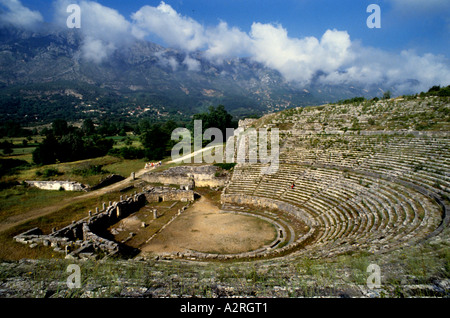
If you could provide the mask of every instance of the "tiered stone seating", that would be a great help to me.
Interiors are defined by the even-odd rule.
[[[314,246],[320,246],[316,253],[332,254],[358,246],[368,248],[373,251],[388,248],[423,237],[437,227],[441,219],[439,207],[422,193],[392,181],[376,178],[374,173],[391,177],[419,181],[420,174],[412,174],[413,164],[419,156],[413,160],[401,153],[403,142],[400,137],[395,150],[391,155],[387,152],[380,154],[363,153],[364,162],[350,165],[356,169],[349,168],[350,162],[345,166],[335,161],[339,156],[335,153],[324,160],[324,154],[314,153],[316,166],[310,162],[311,156],[305,155],[306,148],[297,151],[300,155],[280,164],[278,172],[273,175],[261,175],[262,164],[253,165],[245,164],[236,166],[232,179],[226,193],[248,194],[252,196],[273,198],[291,203],[302,209],[317,222],[318,235],[309,250]],[[423,169],[419,171],[429,178],[422,178],[426,184],[428,179],[437,177],[432,173],[427,175],[427,170]],[[445,163],[440,163],[436,169],[446,169]],[[295,188],[290,187],[294,181]],[[411,175],[416,177],[409,179]],[[298,160],[297,164],[292,163]]]
[[[233,174],[230,182],[227,188],[227,192],[231,194],[235,193],[242,194],[252,194],[255,189],[259,184],[262,178],[261,169],[262,166],[257,164],[251,166],[244,164],[239,164],[236,168]]]
[[[425,119],[433,117],[433,107],[449,107],[448,100],[433,100],[434,106],[427,106],[419,100],[385,100],[375,103],[362,103],[351,105],[330,105],[292,110],[271,116],[272,123],[264,121],[265,125],[274,127],[278,124],[291,127],[289,131],[281,131],[280,170],[274,175],[257,176],[258,165],[237,165],[231,183],[226,193],[237,193],[277,200],[296,206],[312,219],[317,231],[314,240],[307,248],[308,252],[329,255],[355,248],[362,248],[372,251],[387,249],[424,238],[438,228],[446,216],[442,214],[447,209],[450,192],[450,137],[447,120],[439,120],[443,125],[433,131],[411,131],[417,123],[412,119],[407,127],[401,118],[404,114],[423,115]],[[353,130],[352,122],[357,118],[362,131]],[[375,128],[367,123],[371,117],[377,124]],[[289,187],[295,181],[295,189]]]

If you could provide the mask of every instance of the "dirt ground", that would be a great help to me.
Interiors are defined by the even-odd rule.
[[[152,253],[181,252],[189,250],[212,253],[237,253],[254,250],[274,240],[276,236],[275,228],[269,223],[258,218],[254,217],[221,212],[220,209],[205,197],[202,197],[179,216],[167,227],[147,244],[141,247],[142,253]]]

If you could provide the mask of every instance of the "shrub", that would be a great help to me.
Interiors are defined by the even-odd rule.
[[[220,167],[222,169],[226,170],[230,170],[235,167],[236,163],[215,163],[214,166]]]
[[[30,165],[25,161],[24,160],[12,159],[0,159],[0,176],[13,174],[18,170],[22,168],[25,168]]]
[[[36,172],[36,175],[40,175],[44,177],[45,178],[56,176],[62,175],[65,174],[61,172],[56,169],[52,168],[47,168],[49,169],[46,169],[41,173]]]
[[[108,153],[109,155],[122,158],[125,159],[141,159],[145,157],[145,149],[141,148],[131,147],[132,146],[128,147],[116,148],[110,150]]]
[[[109,172],[102,169],[103,166],[101,165],[92,165],[85,168],[79,169],[73,169],[72,172],[73,174],[86,177],[87,176],[89,176],[101,174],[105,174],[109,173]]]
[[[441,88],[439,92],[438,91],[438,96],[442,96],[442,97],[446,96],[450,96],[450,86],[446,86],[448,87]]]

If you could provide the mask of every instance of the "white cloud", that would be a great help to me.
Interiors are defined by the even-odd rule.
[[[159,64],[166,67],[169,67],[173,70],[171,71],[176,71],[178,68],[179,64],[175,57],[171,56],[167,57],[164,55],[164,52],[159,52],[155,54],[158,58],[159,60]]]
[[[205,42],[203,26],[191,18],[183,17],[174,10],[171,6],[161,2],[158,7],[145,6],[132,15],[133,23],[133,33],[137,36],[142,37],[152,33],[161,38],[167,45],[189,51],[194,51],[203,48]]]
[[[106,43],[99,39],[90,36],[86,36],[82,48],[82,53],[84,58],[88,60],[92,61],[98,64],[102,62],[108,58],[116,49],[113,43]]]
[[[314,37],[306,37],[301,39],[293,38],[289,38],[286,30],[279,25],[276,26],[268,24],[254,23],[251,28],[252,48],[251,52],[253,59],[279,71],[288,80],[294,80],[306,84],[320,71],[325,72],[331,72],[337,70],[347,62],[351,60],[353,55],[350,50],[351,42],[348,33],[344,31],[331,30],[327,30],[320,40]]]
[[[85,36],[82,52],[84,57],[98,63],[101,62],[108,57],[119,47],[126,44],[129,44],[131,39],[130,35],[131,29],[131,25],[120,13],[113,9],[101,5],[95,2],[87,1],[82,1],[80,4],[82,15],[82,27],[81,29]]]
[[[228,23],[221,21],[217,27],[206,29],[205,33],[206,39],[206,44],[207,48],[205,52],[206,57],[213,59],[220,62],[223,59],[248,54],[251,48],[251,39],[246,33],[239,30],[238,28],[234,27],[230,29],[227,24]]]
[[[87,59],[94,62],[99,63],[108,58],[118,48],[131,43],[135,39],[132,33],[132,27],[130,22],[116,10],[110,8],[93,1],[78,1],[81,11],[81,27],[79,30],[83,35],[83,42],[81,50],[82,56]],[[66,11],[68,5],[75,2],[72,0],[57,0],[55,4],[55,22],[66,29],[66,20],[69,15]]]
[[[201,65],[200,61],[196,60],[197,59],[192,58],[188,55],[187,54],[185,58],[182,63],[182,64],[186,65],[188,70],[191,71],[200,71],[201,69]]]
[[[448,61],[444,57],[428,53],[421,56],[410,50],[404,50],[400,54],[390,53],[377,49],[360,47],[354,44],[352,48],[355,57],[352,62],[340,70],[334,71],[322,76],[319,80],[325,84],[343,84],[352,85],[356,84],[369,86],[370,85],[383,85],[387,87],[393,87],[396,94],[408,94],[426,90],[434,85],[449,85],[450,81],[450,67]]]
[[[33,11],[23,5],[19,0],[0,0],[0,25],[12,25],[16,27],[20,27],[29,29],[35,27],[39,23],[43,22],[43,18],[39,11]],[[7,10],[1,10],[3,6],[3,8]]]
[[[320,39],[315,37],[292,38],[288,36],[288,31],[280,25],[253,23],[248,34],[222,21],[216,26],[206,27],[189,17],[182,16],[169,5],[162,1],[158,7],[145,6],[132,15],[133,33],[141,39],[150,34],[158,36],[168,45],[187,51],[187,56],[182,63],[188,66],[188,70],[198,70],[200,66],[199,62],[189,57],[189,52],[201,50],[208,59],[220,63],[223,59],[241,56],[247,56],[268,67],[277,70],[289,81],[296,81],[307,86],[318,74],[324,74],[318,78],[323,83],[356,85],[384,85],[396,86],[400,89],[413,91],[422,90],[436,84],[449,85],[449,63],[444,58],[430,54],[420,56],[411,51],[404,51],[399,54],[391,53],[371,48],[365,48],[352,41],[347,31],[327,30]],[[411,0],[391,0],[397,10],[405,7],[424,10],[428,12],[447,6],[448,1],[434,0],[427,1]]]
[[[448,62],[444,57],[435,55],[428,53],[420,56],[409,50],[406,50],[401,52],[400,56],[398,58],[398,64],[397,68],[393,67],[391,70],[392,73],[388,73],[388,77],[392,85],[399,84],[399,88],[407,89],[407,87],[402,87],[401,78],[409,79],[416,79],[420,81],[416,86],[415,91],[419,90],[422,91],[427,89],[434,85],[450,85],[450,68]]]
[[[434,85],[448,85],[450,81],[450,63],[445,57],[431,54],[419,55],[412,51],[406,50],[396,54],[372,48],[362,47],[359,43],[352,41],[347,31],[337,30],[327,30],[319,39],[313,36],[300,38],[290,37],[287,30],[280,25],[253,23],[249,34],[222,21],[214,26],[204,26],[190,17],[182,16],[169,5],[162,1],[157,7],[144,6],[132,15],[129,21],[117,11],[93,1],[83,0],[55,0],[55,22],[66,29],[67,9],[68,4],[76,3],[80,5],[82,17],[80,31],[84,37],[81,52],[83,57],[97,63],[104,61],[118,49],[131,44],[135,39],[144,39],[148,36],[157,36],[169,46],[182,50],[186,55],[183,61],[179,63],[175,58],[159,55],[160,62],[175,71],[181,65],[185,65],[189,71],[198,71],[202,68],[200,61],[192,57],[194,51],[202,51],[204,56],[214,62],[220,63],[225,59],[246,56],[270,68],[277,70],[289,81],[294,81],[307,85],[320,74],[319,81],[326,84],[369,85],[384,85],[395,86],[400,90],[411,92],[424,90]],[[43,22],[42,14],[24,7],[19,0],[0,0],[0,14],[1,22],[24,27],[30,27]],[[450,2],[439,0],[420,1],[416,0],[390,0],[394,10],[423,10],[423,12],[438,12],[445,8],[450,8]]]
[[[132,15],[133,25],[133,33],[136,37],[143,38],[150,34],[156,35],[168,45],[177,48],[190,52],[204,50],[207,57],[220,62],[224,58],[235,56],[248,51],[249,43],[249,36],[235,27],[229,28],[226,22],[220,22],[217,26],[211,27],[206,27],[191,18],[182,16],[178,13],[168,4],[161,2],[158,7],[145,6]]]

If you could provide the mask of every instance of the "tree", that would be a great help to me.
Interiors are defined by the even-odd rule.
[[[32,155],[33,162],[36,164],[41,164],[43,165],[55,163],[57,158],[57,155],[55,151],[59,146],[58,142],[53,134],[48,134],[45,138],[41,144],[39,144],[33,152]]]
[[[106,155],[113,146],[113,140],[104,138],[97,135],[83,137],[83,133],[79,130],[69,130],[67,133],[61,136],[56,136],[50,132],[43,141],[33,152],[33,161],[37,164],[51,164],[57,161],[66,162],[98,157]]]
[[[145,156],[150,160],[160,160],[164,158],[169,153],[168,149],[168,144],[172,136],[165,130],[161,124],[154,124],[147,130],[144,133],[141,137],[141,141],[145,149]]]
[[[432,86],[428,91],[428,93],[433,92],[439,92],[441,88],[440,87],[439,85],[434,85],[436,86]]]
[[[8,155],[12,153],[13,151],[13,145],[12,143],[7,141],[2,141],[4,142],[0,143],[0,148],[2,149],[3,153],[3,154]]]
[[[53,121],[52,126],[52,131],[55,136],[62,136],[68,132],[68,125],[67,121],[60,119],[56,119],[58,120]]]
[[[191,127],[190,131],[193,131],[192,127],[194,126],[194,120],[202,120],[202,132],[209,128],[217,128],[221,130],[224,135],[226,134],[226,128],[235,128],[232,120],[232,116],[228,113],[223,105],[218,105],[217,107],[211,106],[208,108],[208,112],[196,114],[194,115],[190,125]]]
[[[388,89],[388,91],[384,92],[383,97],[383,99],[390,99],[391,97],[391,93]]]
[[[116,124],[115,123],[111,123],[107,121],[103,121],[97,131],[98,131],[98,133],[104,136],[110,136],[115,135],[118,133],[118,129]]]
[[[83,121],[82,128],[81,128],[85,136],[89,136],[95,133],[95,127],[93,122],[92,119],[88,118]]]
[[[32,135],[32,131],[22,128],[18,122],[11,121],[7,121],[5,122],[0,124],[0,137],[4,136],[11,137],[26,137]]]
[[[446,96],[450,96],[450,84],[449,86],[441,88],[438,93],[438,96],[442,96],[442,97]]]

